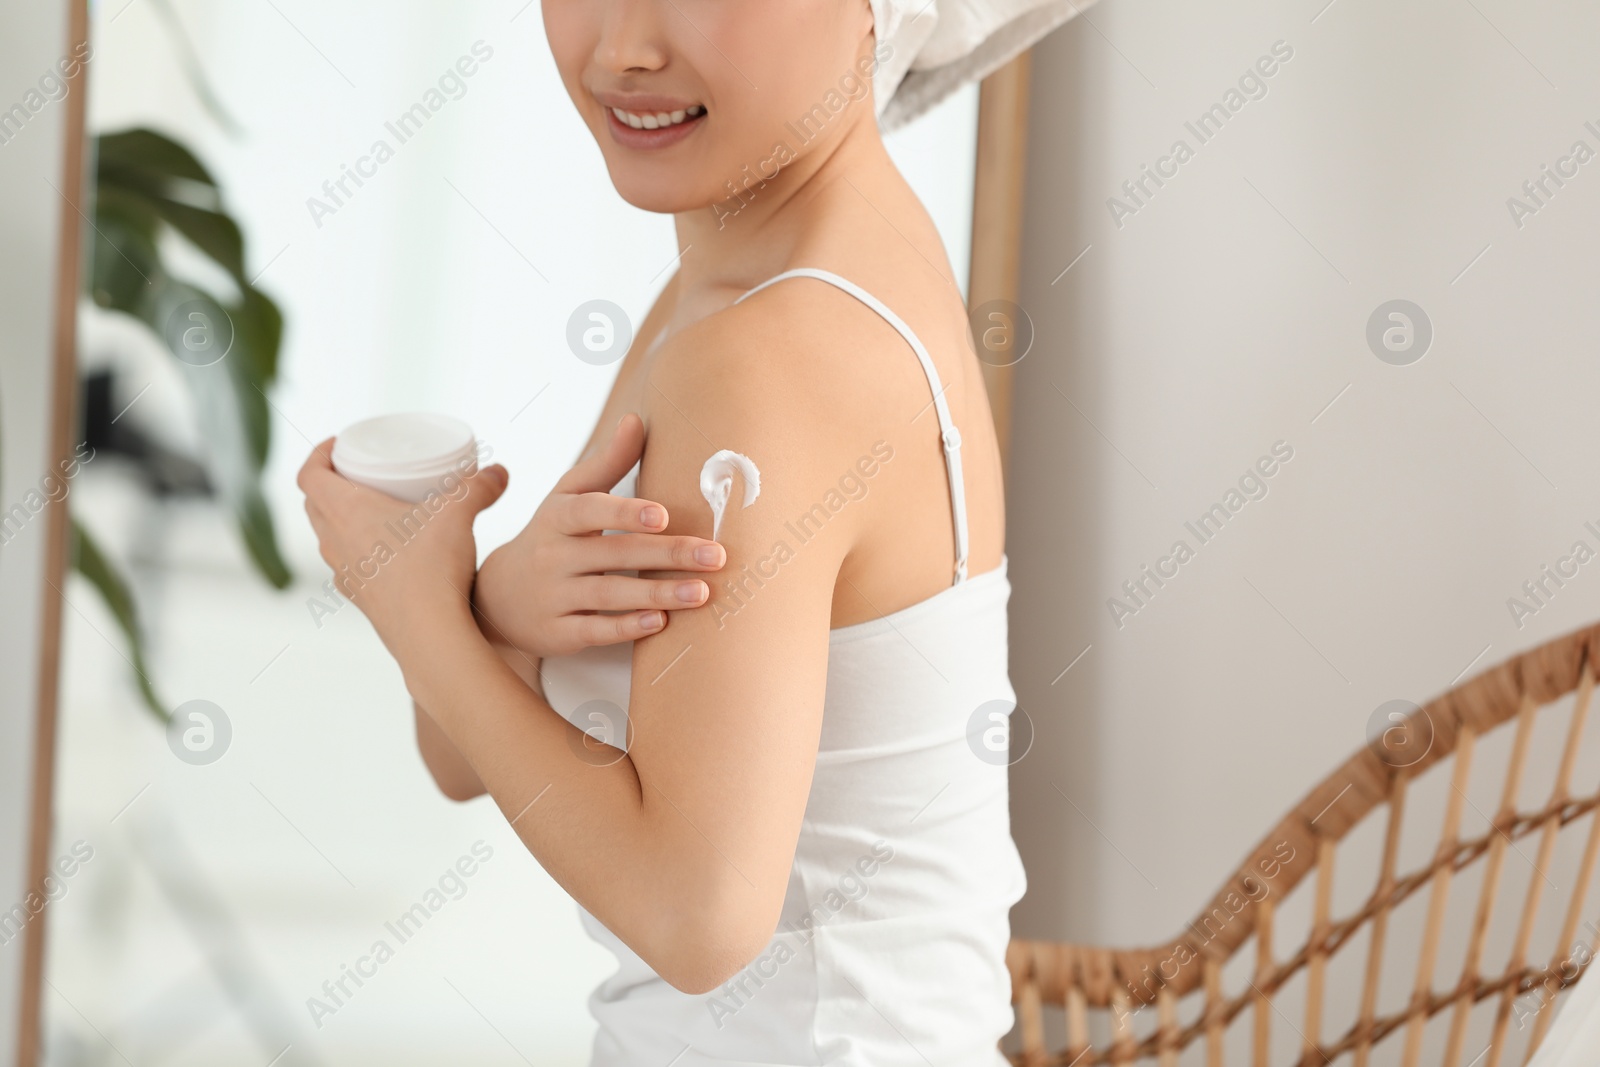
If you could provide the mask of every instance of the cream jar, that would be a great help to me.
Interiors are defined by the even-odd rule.
[[[469,477],[477,472],[478,445],[471,428],[465,422],[437,413],[414,412],[383,415],[352,424],[336,437],[331,459],[336,471],[351,481],[412,503],[420,503],[431,491],[447,495],[454,485],[445,479]]]

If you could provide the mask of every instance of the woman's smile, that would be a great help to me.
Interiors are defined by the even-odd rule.
[[[704,105],[663,96],[603,93],[595,95],[605,111],[607,125],[614,142],[625,147],[640,149],[658,149],[680,142],[701,125],[708,114]]]

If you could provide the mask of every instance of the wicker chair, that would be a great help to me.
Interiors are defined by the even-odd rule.
[[[1265,838],[1184,934],[1157,947],[1122,949],[1014,939],[1007,954],[1018,1018],[1012,1062],[1024,1067],[1202,1063],[1296,1064],[1301,1067],[1332,1063],[1499,1067],[1506,1059],[1513,1008],[1536,996],[1543,1010],[1518,1012],[1519,1032],[1532,1013],[1531,1031],[1517,1036],[1530,1058],[1555,1013],[1553,997],[1574,982],[1597,948],[1593,922],[1578,930],[1600,842],[1599,794],[1569,792],[1600,660],[1600,625],[1551,642],[1479,675],[1403,719],[1403,745],[1431,740],[1422,758],[1397,760],[1376,744],[1365,747],[1309,792]],[[1444,822],[1431,860],[1410,871],[1397,870],[1408,792],[1425,772],[1453,760],[1449,793],[1437,793]],[[1483,834],[1463,838],[1461,830],[1475,747],[1491,730],[1515,722],[1498,806]],[[1560,740],[1553,782],[1538,810],[1517,809],[1535,721],[1559,701],[1569,721],[1540,736]],[[1460,978],[1441,990],[1434,981],[1453,881],[1482,861],[1475,908],[1451,949],[1463,948]],[[1561,876],[1567,883],[1542,925],[1560,928],[1547,955],[1529,952],[1558,836],[1580,821],[1588,827],[1580,856]],[[1367,844],[1376,883],[1364,903],[1341,917],[1332,913],[1337,856],[1342,870],[1358,835]],[[1273,927],[1295,886],[1313,875],[1305,937],[1293,952],[1275,953]],[[1408,898],[1427,891],[1419,944],[1402,958],[1385,957],[1386,943],[1417,932],[1390,920]],[[1325,1019],[1330,965],[1343,951],[1348,1026]],[[1500,891],[1508,847],[1533,868],[1520,906]],[[1484,974],[1487,934],[1492,925],[1510,934],[1505,966]],[[1352,833],[1379,807],[1387,807],[1386,830]],[[1379,1010],[1379,988],[1387,970],[1393,1009]],[[1489,1031],[1467,1044],[1469,1020],[1486,1000],[1476,1029]],[[1236,993],[1225,989],[1224,973],[1244,975]],[[1515,843],[1534,837],[1532,858]],[[1562,839],[1576,857],[1577,833]],[[1254,939],[1254,961],[1239,950]],[[1280,995],[1291,982],[1300,988],[1294,997]]]

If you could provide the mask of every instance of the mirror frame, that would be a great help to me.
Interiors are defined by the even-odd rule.
[[[61,100],[62,147],[57,178],[59,218],[52,286],[49,395],[38,399],[48,412],[48,469],[60,469],[70,455],[77,422],[76,318],[80,289],[87,183],[86,93],[88,60],[67,81],[66,96]],[[45,548],[38,622],[40,638],[33,722],[32,778],[28,788],[26,888],[41,888],[50,865],[63,606],[69,547],[68,496],[43,509]],[[41,1051],[41,1012],[47,917],[42,915],[23,927],[20,994],[15,1052],[18,1067],[34,1067]],[[59,5],[67,31],[60,55],[72,55],[88,38],[87,0],[63,0]]]
[[[1020,261],[1026,164],[1031,52],[1026,50],[980,83],[968,304],[969,311],[993,299],[1016,304],[1020,288]],[[1013,384],[1013,369],[983,362],[982,371],[996,430],[1003,471],[1008,471]]]

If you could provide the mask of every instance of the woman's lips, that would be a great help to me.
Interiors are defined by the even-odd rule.
[[[672,125],[655,129],[637,129],[620,120],[611,107],[605,107],[605,116],[612,139],[622,146],[639,149],[659,149],[678,143],[691,134],[706,118],[706,112]]]

